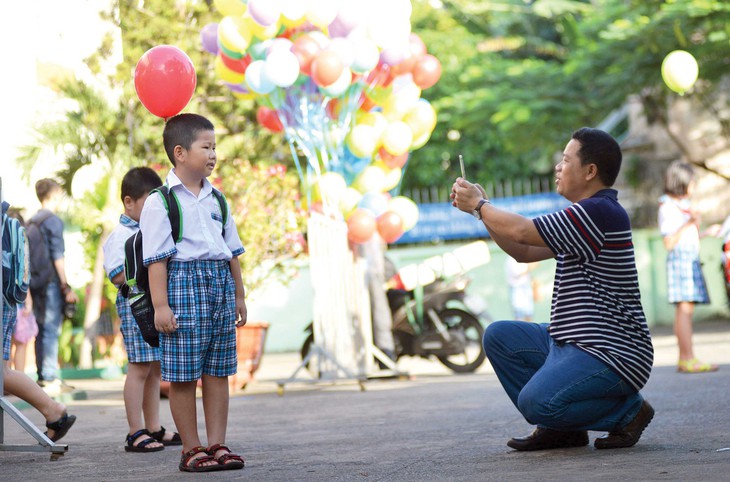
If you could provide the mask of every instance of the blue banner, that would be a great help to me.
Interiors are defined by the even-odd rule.
[[[435,242],[449,240],[480,238],[488,237],[488,233],[482,222],[470,214],[462,212],[448,203],[435,203],[431,204],[419,204],[419,219],[416,225],[393,244]],[[492,204],[500,208],[531,218],[563,209],[572,203],[557,193],[543,193],[530,195],[491,199]]]

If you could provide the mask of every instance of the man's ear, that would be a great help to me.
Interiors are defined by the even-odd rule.
[[[593,179],[598,177],[598,168],[596,164],[592,163],[591,163],[586,167],[588,167],[586,175],[586,180],[589,181],[593,180]]]

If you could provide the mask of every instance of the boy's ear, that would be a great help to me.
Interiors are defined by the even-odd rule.
[[[183,157],[185,150],[181,145],[176,145],[174,148],[173,152],[174,156],[176,162],[183,159]]]
[[[131,209],[135,201],[131,196],[127,195],[123,197],[123,203],[125,207],[125,209]]]

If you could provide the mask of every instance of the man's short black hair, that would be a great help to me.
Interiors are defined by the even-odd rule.
[[[604,185],[609,187],[614,184],[620,170],[622,159],[622,155],[620,147],[617,141],[609,134],[599,129],[584,127],[577,130],[572,134],[572,138],[578,141],[581,146],[578,152],[582,165],[586,165],[592,163],[597,166],[599,178]]]
[[[152,169],[148,167],[136,167],[129,170],[122,179],[121,190],[121,196],[122,202],[127,195],[133,200],[137,200],[154,189],[162,185],[162,182],[158,174]]]
[[[174,116],[167,121],[163,133],[163,142],[166,153],[173,166],[175,165],[174,149],[178,144],[185,149],[189,149],[201,131],[214,131],[214,126],[208,119],[201,115],[190,113],[185,113]]]

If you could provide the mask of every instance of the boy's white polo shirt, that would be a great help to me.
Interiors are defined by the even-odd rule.
[[[178,261],[207,260],[228,260],[245,252],[233,220],[229,214],[225,229],[225,235],[221,237],[222,225],[222,213],[218,202],[212,192],[212,186],[207,179],[203,179],[203,187],[197,197],[186,188],[175,174],[174,169],[169,172],[165,182],[178,198],[181,214],[182,240],[176,244],[173,239],[167,210],[161,195],[157,194],[150,195],[145,202],[140,219],[140,226],[143,236],[143,258],[145,266],[168,257]]]

